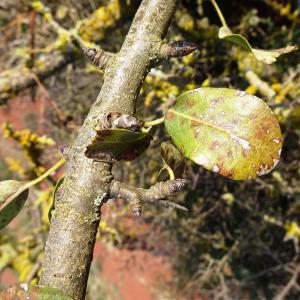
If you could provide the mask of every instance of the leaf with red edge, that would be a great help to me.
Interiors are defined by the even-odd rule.
[[[221,175],[237,180],[250,179],[266,174],[272,170],[279,161],[282,145],[282,137],[279,124],[272,111],[266,103],[257,97],[250,95],[245,92],[226,88],[200,88],[184,93],[178,97],[175,105],[167,111],[165,125],[174,143],[183,154],[198,164]]]

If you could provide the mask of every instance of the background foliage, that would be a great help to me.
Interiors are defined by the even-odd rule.
[[[173,297],[188,299],[199,293],[209,299],[300,299],[299,285],[300,191],[299,143],[300,127],[300,53],[296,52],[280,57],[274,65],[267,65],[257,61],[250,53],[228,42],[218,39],[219,20],[210,1],[182,0],[167,36],[168,40],[191,40],[201,48],[187,57],[175,59],[151,70],[144,83],[138,102],[137,115],[147,120],[161,116],[180,93],[203,86],[236,88],[261,97],[271,106],[280,122],[284,140],[281,160],[273,172],[258,179],[242,182],[236,182],[218,176],[187,161],[186,176],[191,181],[188,189],[176,198],[190,209],[188,213],[148,206],[144,208],[143,219],[133,226],[146,225],[148,229],[143,234],[131,229],[121,220],[130,213],[130,208],[122,201],[108,203],[109,208],[102,218],[99,238],[119,248],[135,249],[140,248],[169,258],[174,269],[173,286]],[[0,3],[0,66],[0,99],[4,109],[19,91],[17,100],[30,103],[43,102],[42,122],[32,113],[15,117],[24,120],[19,129],[7,123],[2,126],[1,181],[10,178],[29,180],[39,175],[60,157],[57,147],[72,140],[99,91],[103,74],[83,57],[78,44],[92,45],[96,43],[106,50],[117,51],[121,45],[140,1],[128,0],[87,0],[47,1],[11,0]],[[0,271],[10,268],[17,273],[20,282],[38,283],[44,244],[49,226],[48,211],[52,204],[52,192],[60,173],[30,192],[30,199],[17,222],[0,233]],[[299,1],[264,0],[244,1],[235,0],[218,3],[232,31],[244,35],[254,47],[268,49],[279,48],[289,44],[299,44],[300,34]],[[131,163],[119,163],[114,166],[114,177],[133,185],[147,187],[155,183],[163,162],[158,154],[161,142],[169,140],[163,127],[157,127],[151,146],[143,156]],[[34,80],[30,88],[15,90],[10,85],[27,76]],[[49,64],[53,66],[61,56],[65,62],[49,76],[44,76]],[[108,296],[112,293],[110,289],[99,286]]]

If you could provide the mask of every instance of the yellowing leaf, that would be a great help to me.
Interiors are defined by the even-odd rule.
[[[167,111],[165,125],[174,143],[181,152],[196,163],[219,174],[236,180],[249,179],[266,174],[274,168],[278,162],[282,145],[282,137],[278,121],[267,104],[260,99],[245,92],[226,88],[200,88],[184,93],[178,97],[175,105]]]
[[[270,64],[276,61],[276,60],[280,55],[285,54],[298,49],[298,47],[296,46],[287,46],[283,48],[269,50],[257,49],[252,48],[250,44],[246,38],[241,35],[232,33],[232,32],[229,27],[223,26],[219,29],[219,32],[218,37],[221,39],[225,39],[230,41],[240,46],[246,50],[252,52],[256,59],[263,62],[267,64]]]

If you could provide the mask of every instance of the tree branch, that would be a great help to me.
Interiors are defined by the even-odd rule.
[[[4,71],[0,73],[0,106],[6,103],[8,99],[19,93],[19,92],[36,84],[35,80],[31,74],[34,73],[38,78],[42,80],[47,78],[63,68],[75,58],[74,54],[70,52],[65,54],[64,55],[57,51],[51,53],[46,55],[44,59],[44,64],[36,67],[30,70],[23,66],[21,67],[19,66],[13,69]]]
[[[158,204],[167,207],[171,207],[179,209],[184,211],[188,211],[188,209],[174,202],[166,200],[162,200],[177,193],[187,184],[187,180],[183,179],[176,179],[164,182],[160,182],[148,189],[144,189],[132,187],[118,181],[114,180],[111,185],[110,192],[110,197],[121,197],[127,200],[132,206],[134,215],[139,216],[141,215],[142,207],[142,202],[148,202]]]
[[[158,60],[157,50],[160,46],[175,11],[176,0],[143,0],[136,14],[131,27],[120,51],[112,57],[106,68],[104,80],[101,90],[84,123],[68,155],[67,166],[64,182],[57,191],[55,198],[55,210],[52,214],[52,220],[50,226],[50,230],[45,250],[45,256],[40,284],[55,287],[77,300],[84,299],[87,280],[92,259],[95,240],[100,218],[100,211],[101,207],[108,197],[112,179],[111,170],[112,164],[95,161],[84,156],[86,149],[95,133],[96,128],[102,128],[101,119],[102,113],[119,112],[123,114],[134,115],[136,107],[136,100],[139,94],[140,88],[153,60]]]
[[[286,299],[286,298],[291,290],[297,285],[297,281],[299,276],[300,270],[300,265],[298,265],[295,269],[292,275],[292,276],[288,282],[281,290],[279,294],[275,296],[274,300],[282,300]]]
[[[104,34],[106,30],[116,25],[116,22],[120,17],[119,13],[108,8],[109,5],[113,5],[112,1],[106,8],[106,10],[113,21],[112,23],[102,24],[101,29],[91,29],[90,22],[93,20],[97,19],[97,15],[93,14],[88,18],[84,19],[77,23],[75,27],[67,30],[54,20],[49,8],[43,5],[41,2],[29,3],[39,12],[58,34],[57,40],[51,44],[46,49],[46,51],[53,50],[45,55],[44,55],[42,63],[29,70],[23,65],[12,69],[6,70],[0,73],[0,105],[5,104],[8,100],[21,91],[27,88],[34,86],[36,83],[34,79],[31,75],[33,73],[42,80],[49,77],[66,66],[66,65],[79,58],[78,51],[78,46],[96,45],[93,42],[87,42],[81,38],[79,31],[85,29],[89,31],[90,33],[99,34],[99,31],[103,32],[103,36],[100,40],[104,39]],[[63,45],[60,45],[60,36],[63,35],[67,41],[65,46],[69,51],[61,51],[57,50]],[[10,3],[3,3],[4,7]],[[11,5],[15,5],[13,1]]]

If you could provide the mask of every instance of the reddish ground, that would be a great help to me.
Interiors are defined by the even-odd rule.
[[[97,243],[95,249],[94,256],[95,260],[101,263],[103,278],[114,285],[118,289],[125,300],[153,300],[158,299],[156,296],[159,291],[164,289],[164,285],[171,281],[171,268],[168,262],[161,257],[152,255],[148,252],[140,250],[132,250],[109,248],[101,243]]]
[[[101,267],[101,272],[99,280],[103,280],[103,279],[117,290],[119,295],[125,300],[157,300],[157,294],[164,290],[167,283],[171,281],[171,268],[168,262],[161,257],[153,255],[145,251],[139,250],[131,250],[111,248],[100,242],[97,242],[95,247],[93,264],[99,264]],[[0,273],[0,282],[7,287],[18,283],[17,278],[13,272],[7,268],[4,272]]]

